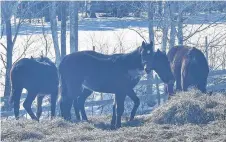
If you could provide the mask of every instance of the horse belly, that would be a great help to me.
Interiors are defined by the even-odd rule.
[[[115,78],[111,76],[108,76],[99,78],[98,77],[86,78],[83,83],[83,86],[93,91],[107,93],[113,93],[117,90],[114,89],[117,88],[118,80],[117,82],[118,78],[116,76]]]

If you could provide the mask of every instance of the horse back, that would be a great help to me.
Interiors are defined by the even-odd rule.
[[[18,87],[27,89],[30,88],[42,91],[44,93],[49,90],[53,90],[58,88],[57,87],[59,82],[58,76],[57,69],[54,63],[50,62],[52,63],[50,64],[46,62],[45,63],[37,61],[35,58],[30,59],[28,58],[24,58],[13,64],[13,66],[11,69],[10,76],[11,82],[13,87]]]
[[[192,47],[182,46],[176,46],[174,47],[169,50],[169,51],[167,55],[169,60],[172,64],[181,64],[181,62],[184,56],[188,53],[191,48]]]
[[[187,56],[185,56],[184,61],[187,62],[188,65],[186,66],[189,66],[192,73],[195,77],[196,78],[206,78],[208,76],[209,70],[208,62],[207,61],[204,54],[198,49],[194,47],[192,48],[191,48],[187,54]]]

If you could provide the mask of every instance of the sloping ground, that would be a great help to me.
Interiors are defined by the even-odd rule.
[[[40,123],[29,120],[7,120],[1,121],[1,140],[4,141],[62,141],[133,141],[160,141],[158,142],[170,141],[226,141],[226,97],[222,94],[217,94],[213,96],[207,96],[195,91],[192,91],[188,93],[180,93],[165,104],[154,110],[151,115],[138,116],[136,121],[124,123],[121,129],[113,131],[109,130],[110,116],[100,117],[92,117],[90,123],[85,122],[79,123],[70,123],[60,119],[54,119],[53,121],[47,120],[42,120]]]

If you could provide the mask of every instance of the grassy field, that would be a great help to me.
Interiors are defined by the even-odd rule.
[[[168,141],[217,141],[221,142],[226,141],[226,94],[215,94],[211,96],[205,95],[193,90],[186,93],[179,93],[166,103],[154,110],[151,114],[147,115],[137,116],[135,120],[131,122],[128,122],[124,120],[122,128],[115,130],[109,130],[110,116],[100,116],[90,117],[90,122],[83,122],[75,123],[67,122],[59,118],[52,120],[42,120],[38,123],[30,120],[22,119],[18,121],[14,120],[1,120],[1,141],[57,141],[61,142],[76,141],[146,141],[157,141],[161,142]]]

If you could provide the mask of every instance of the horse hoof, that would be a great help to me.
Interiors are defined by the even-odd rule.
[[[32,120],[39,122],[39,119],[37,117],[33,117],[35,118],[32,118]]]
[[[55,116],[51,116],[50,120],[56,119],[55,118]]]
[[[115,125],[111,125],[110,129],[112,130],[116,130],[116,126]]]
[[[131,121],[135,120],[134,119],[134,117],[132,117],[128,120]]]

